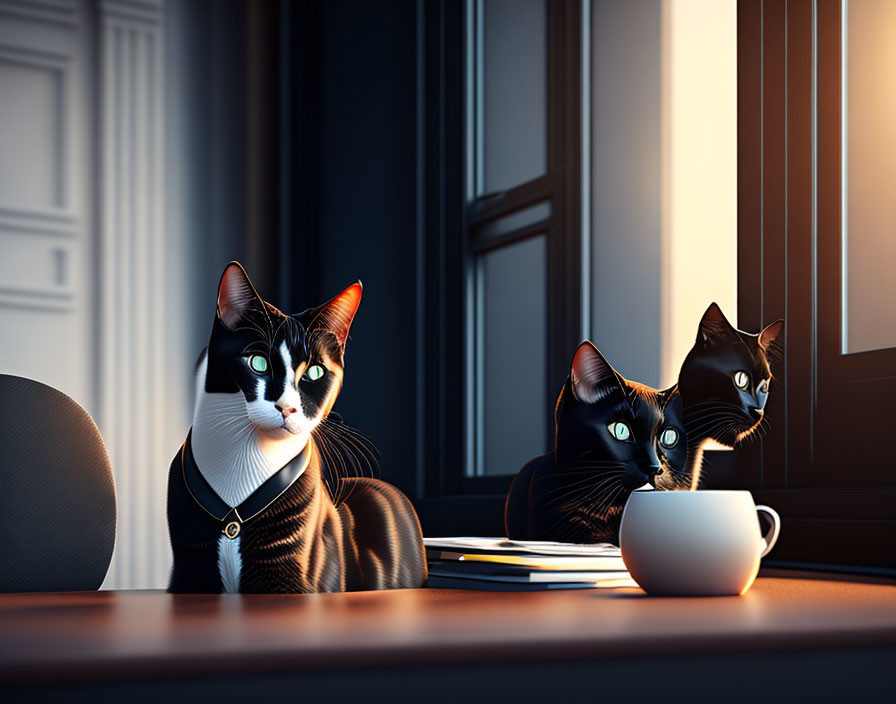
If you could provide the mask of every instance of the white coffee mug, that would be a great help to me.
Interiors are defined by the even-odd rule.
[[[754,582],[761,560],[774,546],[780,530],[780,516],[768,506],[756,506],[749,491],[637,491],[633,492],[624,509],[620,529],[620,543],[623,560],[633,579],[649,594],[666,595],[735,595],[745,593]],[[773,524],[765,537],[760,534],[757,511],[766,513]]]

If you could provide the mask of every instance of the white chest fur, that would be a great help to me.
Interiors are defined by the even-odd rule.
[[[204,391],[208,359],[204,355],[196,375],[196,402],[191,438],[192,453],[201,473],[217,495],[229,506],[236,507],[268,479],[297,456],[306,446],[311,428],[297,427],[287,431],[280,411],[266,397],[264,382],[259,380],[258,399],[249,404],[242,392],[228,393],[211,393]],[[242,563],[240,535],[231,540],[222,534],[218,543],[218,567],[224,593],[239,593]],[[265,413],[275,417],[275,423],[259,430],[259,419],[264,420]],[[293,369],[284,344],[281,351],[286,369]],[[288,398],[289,405],[302,408],[300,398]],[[295,393],[295,389],[284,381],[284,394]]]
[[[231,540],[223,534],[219,537],[218,550],[218,567],[222,585],[222,593],[239,593],[242,560],[240,550],[240,535]]]
[[[308,441],[308,431],[295,434],[281,427],[276,427],[260,430],[249,417],[249,406],[242,392],[228,393],[208,393],[203,389],[208,359],[204,357],[197,372],[197,399],[193,419],[191,443],[193,455],[200,471],[217,495],[231,507],[239,505],[263,483],[300,453]],[[272,401],[263,400],[265,391],[262,384],[259,389],[259,400],[251,403],[267,407],[282,425],[283,419]]]

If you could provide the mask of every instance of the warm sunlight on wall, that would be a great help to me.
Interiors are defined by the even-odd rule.
[[[891,0],[851,0],[845,7],[844,26],[847,32],[844,59],[847,79],[843,89],[847,109],[843,119],[846,146],[844,158],[846,199],[843,205],[845,220],[846,299],[845,352],[852,353],[896,346],[896,317],[893,313],[893,304],[896,299],[896,278],[892,274],[893,261],[896,256],[896,238],[893,233],[896,213],[896,133],[893,129],[893,116],[896,111],[896,87],[892,78],[896,70],[896,3]]]
[[[700,317],[710,302],[717,301],[731,322],[736,324],[736,162],[736,0],[664,0],[663,15],[663,269],[663,346],[661,358],[661,382],[665,387],[675,382],[681,362],[692,345]]]

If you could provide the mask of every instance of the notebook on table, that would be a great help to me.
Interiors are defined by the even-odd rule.
[[[424,539],[429,567],[429,587],[517,591],[547,589],[630,587],[637,586],[627,572],[618,547],[608,544],[577,544],[542,541],[524,541],[485,537],[440,537]]]

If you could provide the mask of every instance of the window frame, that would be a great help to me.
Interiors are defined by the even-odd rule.
[[[418,59],[423,67],[421,94],[425,141],[423,205],[425,238],[423,262],[427,296],[424,306],[423,331],[426,360],[424,375],[423,468],[419,469],[416,504],[426,533],[503,533],[503,504],[513,476],[468,476],[468,441],[475,429],[465,411],[470,401],[472,375],[465,361],[473,326],[470,308],[474,255],[545,233],[547,237],[547,398],[551,407],[545,409],[546,436],[552,444],[553,430],[552,407],[560,382],[566,376],[571,352],[582,338],[582,158],[581,85],[582,0],[546,0],[547,62],[547,172],[543,175],[499,194],[487,194],[469,202],[470,116],[468,32],[475,2],[442,2],[424,3]],[[551,205],[550,216],[487,240],[478,235],[482,226],[546,200]]]
[[[845,480],[834,486],[830,479],[838,473],[837,458],[823,450],[824,434],[831,432],[829,407],[838,399],[819,376],[831,367],[833,345],[841,342],[830,333],[840,323],[829,318],[838,305],[839,279],[840,175],[840,0],[790,0],[784,3],[739,0],[738,15],[738,326],[752,331],[782,316],[786,321],[786,341],[768,406],[770,425],[767,436],[743,447],[736,455],[735,485],[752,490],[758,502],[771,504],[782,515],[783,527],[772,561],[778,564],[844,565],[883,569],[896,567],[896,554],[881,551],[896,540],[896,481],[873,487]],[[893,374],[896,364],[890,350],[873,356]],[[839,355],[848,369],[863,355]],[[880,366],[866,370],[880,374]]]

